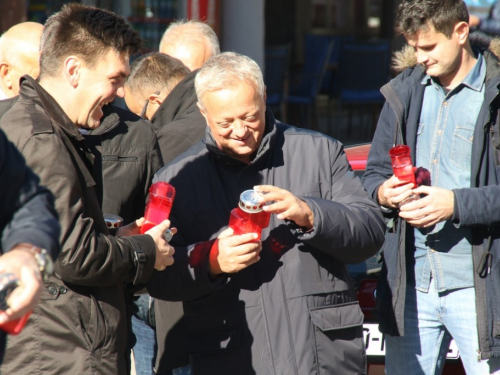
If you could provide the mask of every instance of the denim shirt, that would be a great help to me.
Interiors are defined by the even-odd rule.
[[[416,158],[415,165],[427,168],[431,174],[431,185],[450,190],[470,187],[471,157],[473,134],[479,111],[484,99],[486,68],[486,64],[481,54],[477,53],[478,60],[461,84],[447,93],[434,79],[427,75],[421,83],[426,86],[417,135]],[[432,276],[437,292],[473,286],[473,269],[471,235],[471,228],[458,228],[449,220],[428,228],[415,228],[415,288],[426,293],[429,289],[430,281]]]

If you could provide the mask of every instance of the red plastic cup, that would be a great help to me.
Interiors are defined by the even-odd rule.
[[[240,196],[240,200],[237,208],[233,209],[230,214],[229,227],[233,229],[234,234],[239,235],[250,233],[257,233],[259,241],[261,238],[261,233],[264,228],[268,227],[270,219],[270,213],[263,211],[262,208],[263,204],[258,202],[258,193],[253,190],[246,190]]]
[[[143,234],[153,227],[168,219],[175,195],[175,188],[171,185],[165,182],[159,181],[152,185],[149,190],[149,195],[145,211],[145,222],[140,229],[140,233]]]

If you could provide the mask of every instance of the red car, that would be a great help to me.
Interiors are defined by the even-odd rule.
[[[385,348],[384,335],[378,330],[378,326],[375,308],[376,286],[381,267],[379,260],[379,253],[362,263],[349,266],[350,275],[356,287],[358,299],[365,318],[364,325],[364,333],[367,356],[368,375],[385,375],[384,366]],[[355,174],[361,177],[365,170],[369,151],[371,144],[363,144],[361,145],[349,146],[345,148],[346,155]],[[465,375],[465,371],[461,362],[456,344],[452,340],[445,365],[442,375]]]

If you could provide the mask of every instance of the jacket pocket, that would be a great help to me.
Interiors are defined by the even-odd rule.
[[[314,342],[317,360],[317,373],[327,375],[339,372],[340,367],[342,374],[366,374],[366,357],[362,331],[363,315],[357,301],[344,304],[310,309],[310,315],[314,332]]]
[[[451,162],[455,164],[461,168],[470,168],[471,164],[470,160],[471,156],[474,128],[474,124],[463,124],[465,125],[458,124],[455,128],[452,143],[451,153],[450,158]]]
[[[78,294],[73,295],[80,300],[77,302],[78,310],[78,314],[81,332],[82,336],[91,352],[95,352],[103,346],[105,342],[106,330],[105,318],[98,302],[93,295],[83,296],[83,301]]]
[[[102,160],[108,162],[136,162],[138,161],[138,157],[134,156],[128,156],[110,155],[102,155]]]

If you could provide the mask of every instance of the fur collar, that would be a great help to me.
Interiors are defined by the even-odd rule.
[[[405,45],[402,50],[395,52],[392,59],[391,67],[395,73],[399,73],[407,68],[412,67],[416,65],[416,57],[413,49],[414,48],[408,45]],[[490,50],[500,61],[500,38],[496,37],[492,38],[487,37],[480,34],[474,34],[469,37],[471,44],[473,48],[486,49]]]

